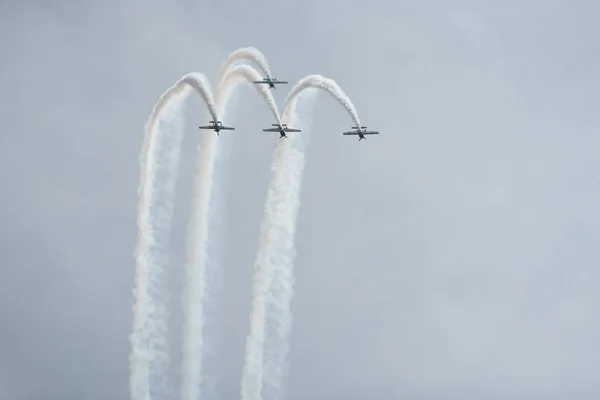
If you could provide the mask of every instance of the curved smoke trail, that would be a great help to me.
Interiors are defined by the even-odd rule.
[[[236,62],[245,60],[254,62],[266,76],[270,77],[271,75],[270,69],[267,60],[263,53],[259,50],[253,47],[248,47],[242,48],[236,50],[230,54],[225,62],[223,63],[220,74],[221,78],[225,76],[230,67],[234,65]],[[253,80],[259,80],[263,78],[259,76],[259,78]]]
[[[262,400],[263,379],[270,399],[281,399],[286,369],[286,360],[289,349],[289,336],[292,318],[290,308],[291,299],[293,294],[293,262],[295,258],[294,238],[296,229],[296,221],[300,205],[300,192],[305,161],[303,149],[295,146],[300,138],[293,136],[293,140],[282,140],[277,142],[272,165],[272,178],[269,186],[257,257],[255,263],[252,312],[250,322],[250,331],[246,345],[246,356],[242,380],[242,400]],[[292,90],[286,100],[283,115],[283,121],[292,127],[300,120],[296,109],[300,95],[311,89],[319,89],[332,95],[347,111],[355,123],[360,127],[360,120],[350,99],[333,80],[317,75],[311,75],[299,81]],[[271,323],[266,333],[267,321]],[[267,320],[267,310],[270,314]]]
[[[281,123],[281,118],[275,101],[270,91],[266,85],[254,85],[254,81],[262,79],[260,75],[253,67],[246,65],[238,65],[233,68],[225,75],[220,83],[219,88],[224,90],[217,92],[216,101],[219,106],[224,106],[229,95],[232,89],[237,85],[244,82],[249,83],[255,86],[262,96],[268,105],[274,117],[278,123]],[[225,97],[222,102],[221,97]]]
[[[357,126],[360,127],[360,121],[356,110],[350,98],[346,95],[335,81],[316,74],[301,79],[292,89],[286,99],[284,109],[284,115],[287,108],[291,113],[295,107],[299,94],[307,89],[314,88],[327,92],[337,100],[346,110]]]
[[[203,74],[199,73],[188,73],[181,78],[173,85],[162,94],[156,102],[145,128],[146,134],[142,148],[140,160],[142,170],[145,171],[146,167],[146,160],[151,154],[149,147],[154,144],[154,138],[157,133],[152,131],[157,125],[157,121],[161,115],[161,111],[166,107],[171,100],[180,95],[188,97],[190,88],[194,89],[203,99],[213,119],[217,118],[211,86],[209,82]],[[140,189],[144,184],[146,177],[143,172],[141,176]]]
[[[214,393],[215,378],[211,379],[212,385],[203,385],[203,361],[212,356],[215,350],[205,346],[203,331],[205,323],[205,313],[216,296],[215,289],[207,286],[215,283],[219,276],[218,267],[209,257],[208,244],[209,218],[216,218],[209,212],[215,209],[213,188],[215,165],[222,163],[217,158],[218,153],[217,138],[215,134],[204,135],[199,151],[199,159],[194,180],[194,190],[191,215],[188,231],[188,262],[186,268],[186,284],[185,319],[183,357],[182,400],[197,400],[202,387]],[[219,116],[224,114],[232,91],[237,84],[244,82],[250,83],[261,78],[258,72],[250,66],[237,66],[230,68],[235,62],[240,61],[242,56],[253,55],[252,59],[268,71],[267,61],[260,61],[265,57],[257,50],[242,49],[232,53],[222,68],[216,96],[216,109]],[[278,108],[270,92],[266,88],[258,87],[276,119],[280,121]]]
[[[216,118],[210,85],[202,74],[192,73],[184,76],[163,94],[156,103],[145,127],[145,136],[140,159],[140,177],[138,215],[138,241],[135,252],[136,265],[134,290],[133,327],[130,341],[132,348],[130,356],[130,395],[133,400],[144,400],[167,396],[169,388],[167,382],[168,354],[166,350],[166,338],[167,316],[165,304],[164,281],[164,269],[167,263],[166,251],[172,216],[175,182],[178,169],[182,130],[179,124],[182,120],[182,104],[193,88],[199,93],[206,103],[210,113]]]

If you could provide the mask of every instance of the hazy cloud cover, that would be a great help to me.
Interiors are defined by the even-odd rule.
[[[342,109],[326,95],[319,96],[307,157],[297,240],[296,285],[288,399],[590,399],[600,397],[598,350],[600,202],[600,103],[598,3],[590,1],[324,1],[114,1],[0,1],[1,100],[0,171],[3,193],[0,214],[0,399],[128,399],[128,366],[140,153],[145,121],[159,95],[185,72],[205,72],[213,81],[230,50],[253,45],[265,52],[275,77],[293,82],[313,72],[335,79],[353,100],[364,124],[382,134],[361,142],[340,135],[353,124]],[[275,138],[259,131],[273,121],[268,109],[252,87],[243,87],[232,120],[237,128],[229,173],[228,232],[225,262],[223,400],[238,397],[251,293],[251,278]],[[196,142],[206,113],[198,99],[192,99],[187,119],[173,235],[173,352],[178,357],[181,322],[179,304]],[[279,108],[292,85],[274,91]]]

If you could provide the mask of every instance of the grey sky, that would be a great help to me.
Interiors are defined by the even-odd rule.
[[[1,106],[0,180],[4,192],[0,217],[0,399],[127,399],[137,195],[143,126],[156,98],[185,72],[200,71],[214,79],[227,54],[239,46],[257,46],[267,55],[274,76],[292,82],[315,72],[335,79],[353,100],[364,124],[383,133],[360,143],[340,134],[352,124],[344,111],[325,95],[319,97],[308,151],[298,235],[289,399],[514,399],[527,398],[588,399],[600,397],[598,336],[600,205],[600,102],[598,4],[592,1],[325,1],[174,1],[0,2]],[[223,399],[237,399],[250,302],[251,278],[275,138],[260,132],[273,118],[255,90],[246,86],[240,91],[230,177],[229,223],[225,267]],[[182,277],[185,234],[199,123],[204,121],[205,110],[195,98],[188,113],[173,235],[173,289],[179,290]],[[174,293],[174,335],[180,335],[179,294]],[[291,86],[274,91],[279,107]]]

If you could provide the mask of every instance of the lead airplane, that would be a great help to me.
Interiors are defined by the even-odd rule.
[[[356,135],[360,136],[358,141],[365,139],[365,135],[369,135],[378,134],[380,133],[377,131],[370,131],[366,130],[367,126],[361,126],[360,128],[356,126],[350,127],[355,131],[343,132],[343,135]]]
[[[280,138],[287,138],[286,132],[301,132],[301,130],[299,129],[295,129],[287,127],[287,124],[273,124],[271,125],[277,128],[271,128],[263,129],[264,132],[279,132],[280,134]]]
[[[259,84],[267,84],[269,85],[269,89],[273,89],[277,88],[274,86],[277,84],[288,84],[288,82],[286,81],[279,81],[275,78],[267,77],[259,81],[254,81],[254,83]]]
[[[217,122],[210,120],[212,121],[209,121],[210,125],[205,126],[201,126],[197,127],[200,129],[213,130],[217,133],[218,136],[221,130],[235,130],[235,128],[231,127],[223,126],[221,122],[222,121],[215,121]]]

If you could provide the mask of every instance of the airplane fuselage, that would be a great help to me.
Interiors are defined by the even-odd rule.
[[[287,136],[285,130],[281,127],[279,127],[280,138],[288,137]]]
[[[221,129],[221,128],[220,124],[214,124],[211,126],[214,131],[218,134],[219,134],[219,133]]]

